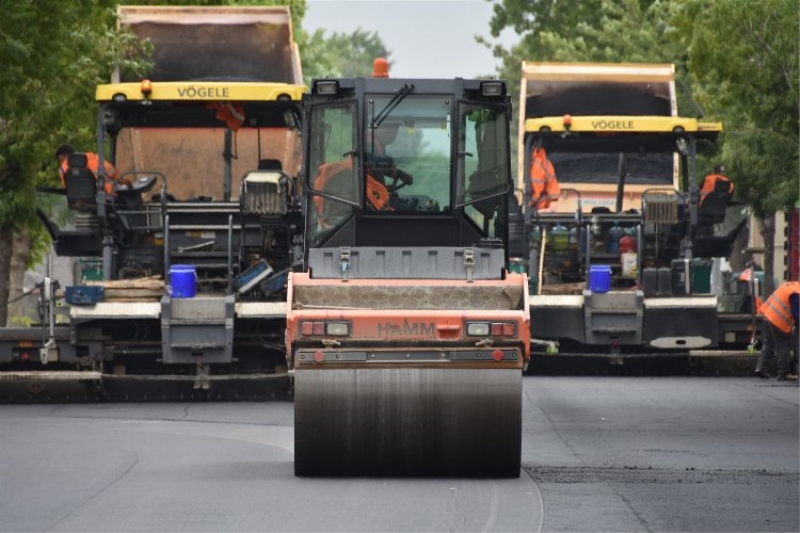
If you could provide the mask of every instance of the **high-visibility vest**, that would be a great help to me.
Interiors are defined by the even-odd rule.
[[[383,184],[368,173],[366,182],[367,202],[376,210],[388,210],[389,194],[388,190]],[[330,180],[334,176],[344,171],[352,171],[352,159],[350,158],[340,161],[322,164],[319,168],[319,173],[314,184],[314,189],[324,191]],[[324,212],[325,198],[318,196],[314,196],[313,201],[321,226],[328,227],[327,223],[324,219]]]
[[[105,189],[106,194],[112,195],[114,191],[114,185],[113,181],[117,180],[119,176],[119,172],[109,161],[104,159]],[[92,152],[84,152],[87,159],[87,168],[97,177],[99,165],[99,154]],[[67,159],[61,163],[59,171],[60,179],[61,177],[62,186],[66,187],[65,178],[68,168]]]
[[[368,173],[367,176],[366,186],[367,192],[367,200],[372,207],[376,210],[389,210],[388,204],[390,195],[385,185]]]
[[[215,118],[225,123],[227,127],[233,131],[238,131],[245,119],[244,107],[239,102],[208,102],[206,105],[207,108],[212,109],[216,111]]]
[[[786,334],[790,334],[795,321],[790,305],[790,297],[794,294],[800,294],[800,282],[786,282],[773,292],[773,293],[760,307],[759,312],[763,315],[764,319],[770,322],[775,327]]]
[[[560,188],[554,168],[552,164],[547,158],[545,150],[540,147],[535,147],[531,156],[530,176],[532,189],[532,193],[530,201],[530,205],[538,209],[543,209],[549,207],[551,201],[557,201],[560,194]]]
[[[723,181],[728,183],[728,194],[732,195],[734,191],[734,183],[727,177],[720,174],[710,174],[705,177],[700,191],[699,192],[699,197],[698,206],[702,206],[703,202],[709,193],[713,192],[715,189],[717,181]]]

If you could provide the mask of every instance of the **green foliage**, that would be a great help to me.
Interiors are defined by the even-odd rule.
[[[718,0],[711,2],[688,2],[683,17],[693,20],[688,40],[691,72],[702,84],[696,95],[707,110],[723,120],[727,132],[723,149],[723,158],[742,198],[746,198],[757,216],[764,217],[794,205],[798,197],[799,156],[798,119],[800,113],[798,87],[798,61],[800,37],[800,7],[795,0],[765,0],[755,3],[744,0]]]
[[[494,54],[502,60],[501,76],[511,81],[513,94],[517,93],[522,61],[590,62],[671,63],[676,65],[678,98],[678,106],[684,114],[702,115],[702,111],[691,98],[691,80],[687,75],[685,49],[672,19],[681,2],[661,2],[653,0],[551,0],[547,1],[503,0],[494,6],[495,15],[491,24],[492,34],[497,37],[503,29],[512,28],[521,35],[521,42],[511,50],[494,49]]]
[[[121,36],[114,30],[115,2],[107,0],[66,5],[56,0],[21,0],[4,6],[3,16],[0,20],[0,64],[4,64],[4,82],[0,87],[0,213],[0,227],[21,230],[36,231],[40,229],[34,210],[34,185],[57,182],[56,162],[53,156],[56,145],[68,140],[78,145],[93,146],[95,111],[93,100],[96,83],[108,81],[114,63],[136,65],[133,55],[140,49],[130,36]]]
[[[521,61],[651,62],[675,64],[680,114],[722,120],[726,132],[722,138],[721,158],[737,185],[737,195],[748,200],[757,215],[764,216],[792,205],[798,198],[798,114],[798,54],[800,8],[795,0],[766,0],[762,2],[743,0],[497,0],[490,29],[495,37],[509,27],[520,35],[521,42],[511,50],[494,49],[495,56],[502,58],[501,76],[511,80],[513,94],[518,94]],[[701,170],[711,162],[701,161]]]
[[[316,30],[312,36],[302,32],[299,39],[305,82],[309,85],[312,78],[371,76],[374,58],[383,57],[389,60],[390,53],[376,32],[367,32],[359,28],[351,34],[335,32],[326,37],[327,32],[323,30]]]

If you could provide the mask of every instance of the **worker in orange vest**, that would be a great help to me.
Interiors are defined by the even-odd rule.
[[[216,111],[215,118],[225,123],[230,130],[237,132],[246,119],[243,105],[237,102],[219,102],[215,101],[206,103],[206,108],[211,109]]]
[[[397,168],[392,158],[386,155],[386,146],[395,141],[401,123],[394,123],[384,122],[375,131],[368,144],[371,149],[365,162],[366,172],[366,209],[378,211],[393,210],[389,204],[390,192],[385,182],[386,177],[409,185],[413,183],[413,176]],[[318,176],[314,184],[315,189],[324,191],[330,187],[334,177],[345,171],[352,172],[352,157],[347,159],[320,165]],[[313,200],[318,217],[319,222],[322,227],[330,227],[331,211],[331,205],[326,211],[326,199],[317,195]]]
[[[725,169],[723,165],[717,165],[714,169],[714,171],[705,176],[704,180],[699,193],[698,207],[702,207],[704,201],[708,194],[714,191],[718,181],[727,182],[727,191],[729,195],[733,195],[734,189],[734,184],[728,177],[724,175]]]
[[[344,172],[349,173],[341,178],[348,179],[349,174],[352,170],[352,157],[345,160],[322,164],[319,168],[319,173],[313,187],[318,190],[342,194],[342,192],[331,187],[333,178]],[[387,188],[368,171],[366,184],[367,192],[367,200],[369,208],[375,210],[389,210],[389,193]],[[325,228],[331,227],[331,219],[336,217],[333,205],[345,206],[341,203],[331,201],[326,205],[327,199],[320,196],[314,196],[313,201],[320,225]]]
[[[557,201],[560,194],[560,188],[554,168],[552,164],[547,157],[545,149],[540,146],[536,146],[533,150],[531,157],[530,175],[532,190],[531,198],[529,204],[537,210],[545,209],[550,206],[551,201]]]
[[[790,353],[793,347],[794,336],[793,331],[797,325],[800,312],[800,282],[790,281],[782,284],[759,308],[759,313],[763,315],[764,333],[762,348],[759,354],[754,374],[766,380],[770,377],[765,368],[766,360],[773,357],[777,358],[778,374],[778,380],[791,381],[796,381],[798,378],[797,374],[791,373],[791,364]]]
[[[65,178],[68,168],[68,156],[75,153],[75,149],[69,144],[63,144],[56,150],[56,157],[59,162],[59,175],[61,179],[62,186],[66,187]],[[115,181],[119,180],[119,172],[108,160],[104,160],[105,188],[106,194],[110,195],[114,194]],[[97,177],[99,162],[99,154],[92,152],[85,152],[87,159],[87,167]],[[129,184],[129,181],[125,180],[124,183]]]
[[[386,121],[373,130],[373,135],[368,136],[366,165],[368,176],[368,192],[370,187],[370,178],[386,188],[386,178],[392,179],[396,184],[398,180],[407,185],[413,184],[413,176],[397,168],[393,158],[387,155],[385,147],[395,142],[401,126],[401,122],[390,122]]]

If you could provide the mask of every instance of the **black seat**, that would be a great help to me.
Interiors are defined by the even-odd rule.
[[[698,222],[703,225],[711,225],[720,223],[724,220],[727,208],[730,202],[732,196],[731,189],[731,183],[727,181],[718,179],[715,183],[714,190],[708,193],[698,210]]]
[[[282,164],[280,160],[274,159],[261,159],[258,163],[258,170],[265,171],[282,171]]]
[[[95,175],[87,166],[87,158],[85,153],[73,153],[68,156],[67,162],[68,166],[64,178],[68,205],[70,209],[82,212],[96,212],[96,200],[97,188]]]

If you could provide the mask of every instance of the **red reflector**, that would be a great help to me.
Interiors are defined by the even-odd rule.
[[[323,352],[318,350],[314,353],[313,357],[315,362],[320,363],[324,361],[325,357],[324,353]]]
[[[492,357],[495,361],[499,361],[498,362],[502,360],[504,356],[503,351],[497,349],[492,352]]]
[[[324,328],[325,324],[322,322],[313,322],[313,332],[312,334],[316,336],[321,336],[325,334]]]
[[[313,335],[313,323],[307,321],[302,323],[301,328],[301,334],[304,336],[309,336]]]
[[[492,323],[491,326],[491,336],[502,336],[503,334],[503,330],[504,324],[500,323]]]
[[[504,323],[503,326],[503,336],[513,336],[515,328],[513,323]]]

